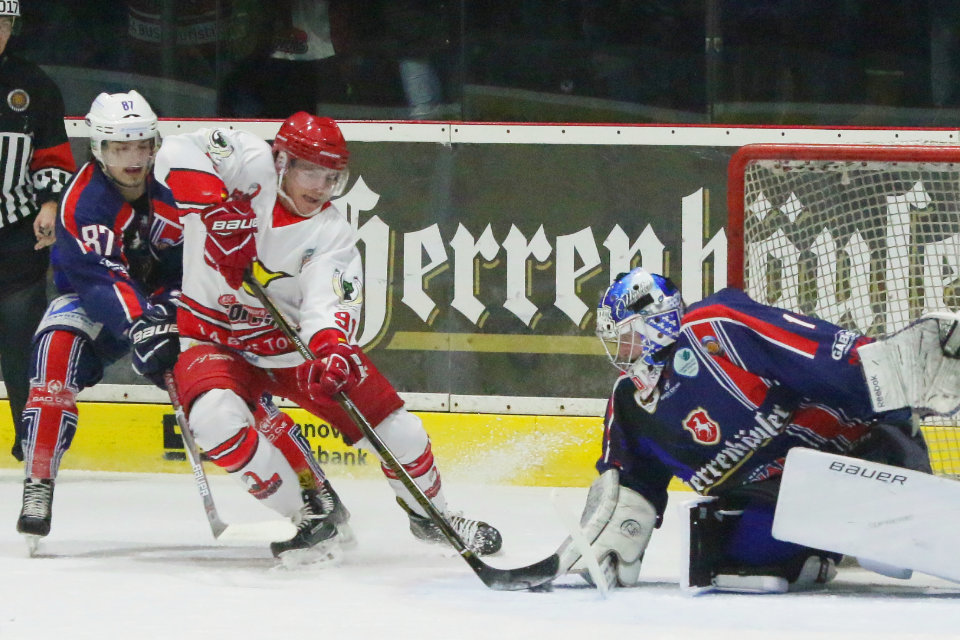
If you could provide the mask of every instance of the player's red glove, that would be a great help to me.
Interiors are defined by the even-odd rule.
[[[366,369],[360,356],[359,348],[346,342],[341,333],[333,329],[325,329],[317,334],[311,341],[311,349],[317,356],[316,360],[307,361],[297,368],[298,385],[312,397],[318,399],[329,399],[339,391],[348,392],[357,386],[367,375]]]
[[[251,200],[259,191],[258,185],[252,193],[242,193],[236,190],[227,199],[200,212],[201,219],[207,230],[204,251],[204,258],[208,265],[217,269],[233,289],[241,288],[244,272],[257,255],[255,235],[257,228],[256,215],[251,206]]]

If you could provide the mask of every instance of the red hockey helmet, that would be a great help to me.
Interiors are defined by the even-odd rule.
[[[304,112],[298,112],[288,118],[281,126],[274,140],[273,148],[278,179],[279,196],[294,213],[308,218],[321,211],[329,200],[342,194],[349,178],[348,162],[349,154],[344,137],[334,120],[315,116]]]
[[[333,119],[315,116],[302,111],[292,115],[284,121],[276,135],[273,146],[274,153],[286,152],[292,156],[335,170],[343,170],[347,166],[349,155],[345,139],[336,123]]]

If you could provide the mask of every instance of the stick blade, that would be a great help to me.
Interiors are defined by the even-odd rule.
[[[559,566],[559,557],[556,553],[528,566],[511,569],[498,569],[490,566],[481,561],[476,555],[468,551],[463,556],[486,586],[492,589],[502,591],[513,591],[530,589],[551,581],[557,577]]]

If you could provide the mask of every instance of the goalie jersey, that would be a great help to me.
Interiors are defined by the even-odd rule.
[[[293,215],[277,198],[277,175],[269,144],[247,132],[222,129],[202,129],[195,132],[165,137],[154,170],[160,182],[169,185],[178,203],[184,228],[184,280],[178,313],[178,325],[182,341],[211,342],[234,348],[257,367],[278,368],[297,366],[304,361],[252,292],[232,288],[218,271],[204,260],[205,227],[198,213],[205,207],[221,201],[234,191],[257,194],[250,201],[257,218],[257,265],[259,279],[278,308],[306,341],[323,328],[338,328],[352,342],[355,337],[361,313],[361,260],[352,226],[335,205],[327,202],[321,211],[308,218]]]
[[[660,397],[646,405],[640,402],[631,379],[626,375],[617,380],[607,408],[602,454],[596,466],[601,473],[610,468],[619,468],[622,483],[647,497],[662,516],[667,500],[667,486],[674,475],[702,495],[721,495],[734,489],[781,475],[787,450],[797,446],[843,454],[866,433],[877,416],[873,412],[855,347],[873,340],[830,323],[757,303],[739,290],[725,289],[691,306],[683,316],[680,335],[672,348],[657,387]],[[897,417],[907,419],[908,409]]]

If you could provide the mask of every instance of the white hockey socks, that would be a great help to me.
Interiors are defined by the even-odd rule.
[[[436,467],[428,436],[419,418],[403,408],[392,413],[376,427],[377,434],[407,471],[415,483],[441,512],[446,512],[447,506],[442,490],[440,475]],[[381,459],[381,467],[391,487],[399,498],[418,515],[426,517],[426,512],[413,497],[396,475],[384,465]],[[356,443],[357,447],[376,453],[365,437]]]
[[[205,450],[210,460],[230,473],[241,482],[249,493],[268,507],[286,517],[295,518],[303,505],[300,483],[297,474],[282,452],[272,444],[269,439],[252,426],[256,422],[243,399],[230,390],[216,389],[207,392],[194,402],[190,412],[189,421],[198,442]]]

